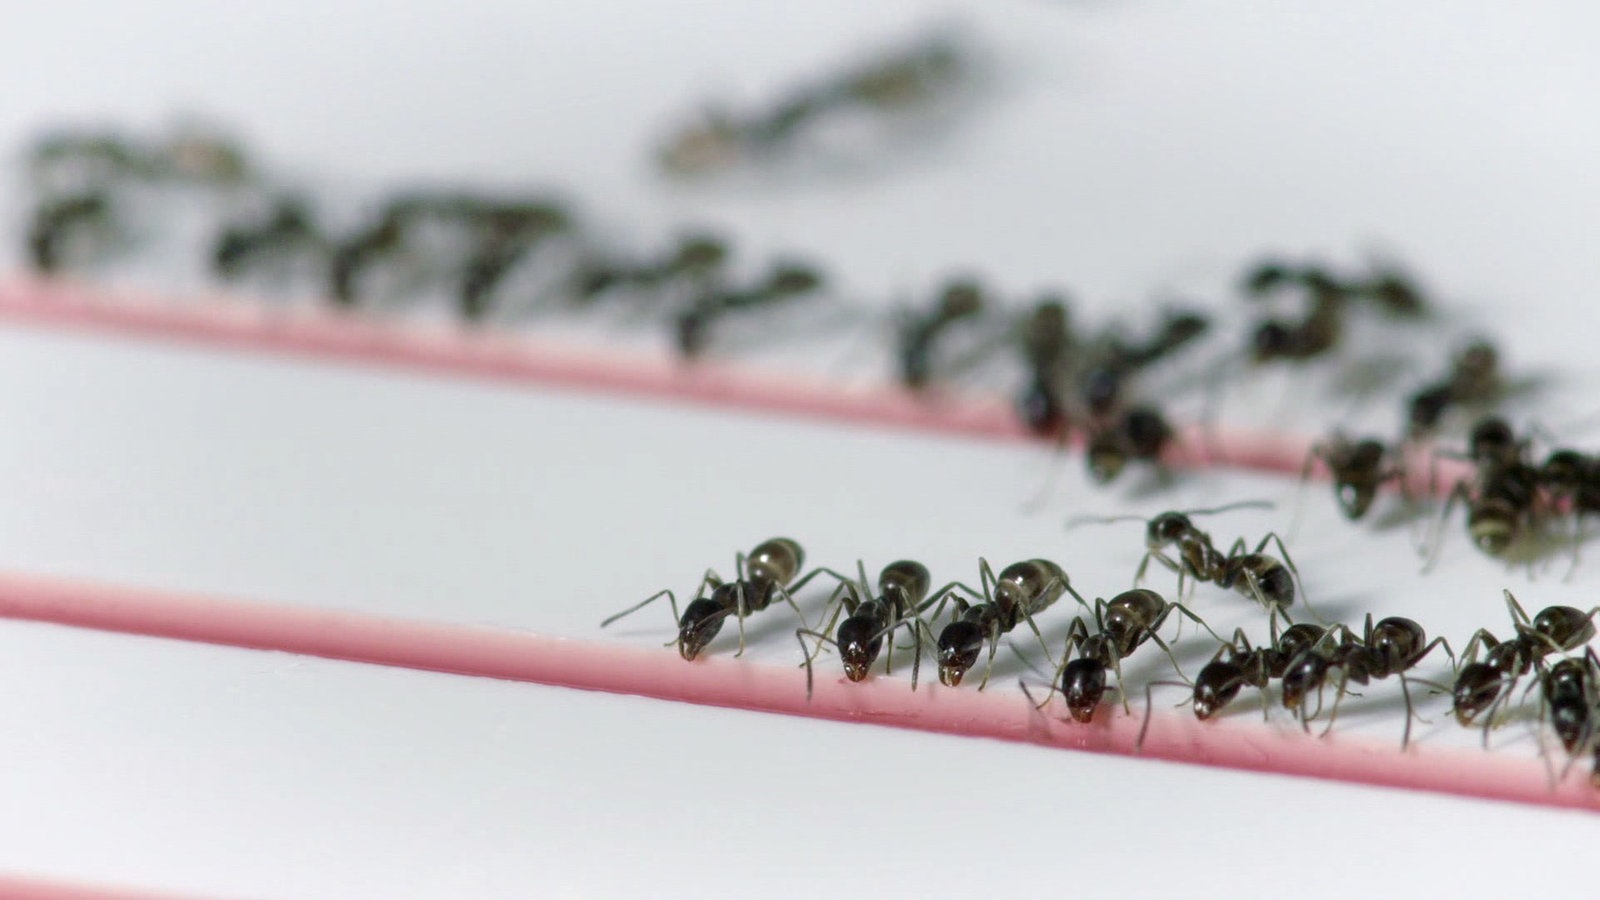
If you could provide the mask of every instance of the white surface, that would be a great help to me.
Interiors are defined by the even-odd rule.
[[[882,304],[954,268],[975,268],[1012,292],[1064,283],[1098,316],[1163,286],[1190,287],[1215,304],[1241,261],[1269,247],[1352,262],[1373,245],[1390,248],[1466,314],[1401,346],[1439,354],[1457,328],[1489,327],[1515,363],[1569,378],[1539,414],[1558,423],[1590,411],[1590,327],[1569,327],[1600,278],[1591,246],[1600,226],[1597,24],[1588,6],[1342,4],[1339,8],[1120,5],[609,5],[283,4],[251,11],[171,1],[124,11],[97,2],[36,7],[0,36],[0,58],[39,89],[0,95],[0,143],[16,148],[36,126],[81,118],[147,128],[188,109],[235,121],[267,161],[359,195],[403,179],[557,184],[606,228],[645,244],[685,220],[728,226],[751,255],[791,249],[827,262],[853,299]],[[1284,884],[1315,897],[1404,883],[1441,895],[1488,896],[1513,884],[1574,894],[1591,879],[1563,864],[1596,837],[1593,817],[565,692],[5,624],[11,728],[0,733],[10,817],[0,868],[249,895],[534,894],[553,884],[581,896],[711,893],[1032,894],[1043,884],[1089,893],[1235,896],[1240,884]],[[1047,466],[1038,450],[863,432],[629,403],[0,331],[0,565],[169,587],[595,636],[598,618],[661,586],[690,589],[702,569],[773,533],[801,537],[816,562],[920,556],[941,576],[973,577],[972,559],[1051,555],[1086,589],[1106,595],[1126,583],[1139,554],[1137,525],[1060,531],[1066,514],[1157,510],[1292,492],[1281,480],[1201,479],[1172,494],[1091,493],[1072,471],[1047,515],[1021,517]],[[646,167],[649,145],[702,97],[754,98],[899,35],[928,16],[971,23],[997,61],[994,104],[963,130],[847,177],[795,169],[694,187],[663,187]],[[1438,574],[1419,578],[1402,529],[1379,536],[1341,524],[1316,493],[1293,551],[1325,613],[1402,612],[1453,638],[1506,623],[1498,589],[1511,585],[1528,605],[1593,602],[1594,563],[1563,586],[1557,568],[1534,583],[1476,555],[1454,529]],[[1283,400],[1228,414],[1292,422],[1345,404]],[[1285,524],[1282,511],[1207,522],[1222,540]],[[646,610],[616,639],[658,643],[671,632],[665,611]],[[1206,615],[1249,617],[1244,600],[1201,587],[1194,604]],[[1399,718],[1378,699],[1348,726],[1392,736]],[[864,785],[854,819],[824,789],[841,777]],[[789,654],[787,626],[756,625],[758,652]],[[1289,398],[1297,382],[1279,379],[1261,392]],[[1534,752],[1515,725],[1506,752]]]

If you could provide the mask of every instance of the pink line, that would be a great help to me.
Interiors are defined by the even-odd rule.
[[[9,900],[179,900],[179,895],[99,885],[94,885],[30,876],[0,874],[0,896]]]
[[[762,375],[711,362],[687,367],[671,359],[624,358],[543,343],[518,333],[474,333],[455,328],[407,325],[328,310],[275,310],[243,298],[221,297],[201,307],[123,292],[112,293],[67,281],[14,278],[0,282],[0,317],[22,324],[80,331],[125,335],[329,361],[350,362],[515,383],[545,385],[892,428],[1011,441],[1042,441],[1023,427],[1008,403],[996,399],[935,392],[921,397],[890,388],[851,389],[813,377]],[[1301,472],[1309,441],[1238,432],[1207,437],[1189,428],[1169,462],[1184,469],[1216,465],[1292,474]],[[1207,452],[1214,445],[1221,458]]]
[[[928,685],[913,693],[900,679],[879,678],[860,685],[824,676],[808,702],[801,670],[749,663],[724,657],[685,663],[671,650],[629,647],[512,632],[98,585],[17,574],[0,574],[0,616],[89,628],[418,669],[646,696],[660,699],[1031,743],[1133,756],[1139,716],[1105,715],[1088,725],[1063,723],[1038,715],[1021,695]],[[1583,782],[1585,765],[1553,790],[1540,760],[1472,750],[1415,746],[1402,754],[1394,744],[1345,739],[1322,739],[1272,730],[1243,717],[1203,724],[1185,714],[1164,713],[1156,715],[1141,755],[1153,758],[1555,806],[1600,810],[1600,792]]]

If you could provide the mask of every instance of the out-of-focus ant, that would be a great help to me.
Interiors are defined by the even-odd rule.
[[[1469,511],[1467,525],[1469,536],[1479,549],[1492,556],[1502,556],[1516,539],[1529,531],[1539,510],[1539,472],[1526,458],[1526,441],[1519,440],[1505,420],[1491,417],[1480,421],[1471,432],[1468,455],[1475,468],[1473,479],[1458,481],[1448,495],[1432,538],[1424,571],[1436,564],[1442,541],[1442,528],[1457,503],[1466,503]]]
[[[97,255],[99,247],[116,232],[112,198],[107,192],[95,191],[45,200],[35,208],[28,232],[28,254],[31,265],[41,273],[52,274],[81,261],[77,258]]]
[[[302,254],[325,255],[326,245],[307,204],[295,197],[282,197],[276,201],[269,215],[260,221],[234,224],[225,228],[214,243],[211,255],[211,269],[217,277],[230,281],[242,277],[261,258]]]
[[[1417,390],[1408,400],[1407,438],[1414,441],[1432,434],[1447,411],[1453,407],[1492,402],[1503,390],[1504,385],[1497,348],[1487,340],[1478,340],[1469,344],[1453,358],[1449,371],[1444,377]]]
[[[975,281],[968,279],[956,279],[947,283],[940,293],[932,309],[922,313],[906,312],[897,328],[896,356],[901,384],[914,391],[928,386],[934,376],[936,350],[942,338],[958,323],[977,321],[984,313],[988,304],[982,287]]]
[[[807,264],[792,262],[779,262],[774,265],[764,280],[753,286],[741,289],[712,289],[700,294],[677,318],[675,325],[675,339],[680,358],[691,361],[701,356],[709,343],[711,326],[718,320],[730,313],[763,308],[809,295],[818,291],[825,282],[821,271]]]

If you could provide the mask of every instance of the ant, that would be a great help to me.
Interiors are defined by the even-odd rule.
[[[1465,502],[1468,507],[1468,532],[1475,545],[1491,556],[1502,556],[1516,539],[1530,529],[1537,510],[1539,471],[1526,460],[1526,441],[1519,441],[1510,426],[1502,419],[1491,417],[1480,421],[1474,428],[1469,441],[1469,457],[1476,468],[1475,477],[1458,481],[1448,496],[1439,520],[1424,571],[1436,564],[1442,539],[1439,533],[1457,502]]]
[[[1172,355],[1207,332],[1211,324],[1208,316],[1195,310],[1179,309],[1168,311],[1158,331],[1143,343],[1129,343],[1116,336],[1102,338],[1078,376],[1078,388],[1081,401],[1093,417],[1109,416],[1121,403],[1128,381],[1139,372]]]
[[[1129,461],[1139,461],[1159,464],[1164,451],[1172,444],[1175,434],[1174,430],[1159,410],[1152,406],[1140,406],[1128,408],[1113,422],[1092,432],[1086,448],[1086,461],[1091,478],[1099,484],[1109,483],[1119,475]]]
[[[1541,673],[1539,684],[1543,700],[1541,718],[1548,713],[1553,728],[1567,753],[1575,758],[1580,749],[1590,742],[1595,733],[1595,715],[1597,700],[1597,687],[1600,683],[1600,659],[1591,648],[1586,648],[1583,657],[1566,657],[1547,667],[1541,660],[1535,663]],[[1600,749],[1595,754],[1596,764],[1600,766]],[[1592,780],[1600,780],[1600,775],[1591,774]]]
[[[899,560],[884,567],[878,577],[876,594],[869,588],[864,567],[858,560],[859,581],[844,579],[829,602],[834,611],[820,630],[797,629],[796,636],[805,650],[804,635],[818,638],[816,647],[806,652],[807,696],[812,694],[812,663],[824,643],[831,643],[838,648],[846,677],[854,683],[865,679],[888,638],[889,644],[886,671],[892,670],[893,632],[903,626],[910,626],[914,634],[916,651],[913,664],[912,689],[916,689],[924,636],[934,639],[932,631],[921,614],[956,587],[969,589],[955,581],[930,594],[931,577],[926,567],[915,561]],[[842,611],[849,613],[839,625],[834,638],[827,637]]]
[[[602,621],[603,628],[664,596],[668,598],[679,628],[678,636],[666,645],[676,645],[684,660],[694,660],[720,630],[729,615],[738,619],[740,638],[738,656],[745,652],[744,620],[749,614],[767,609],[777,598],[787,602],[804,624],[805,618],[791,596],[817,575],[830,571],[819,568],[800,576],[805,555],[799,543],[787,538],[773,538],[758,545],[748,554],[736,554],[737,581],[726,582],[713,570],[708,569],[695,593],[697,597],[679,613],[675,596],[670,589],[660,591],[641,602]],[[713,589],[709,596],[700,596],[708,586]]]
[[[1333,668],[1340,671],[1339,683],[1324,736],[1332,729],[1340,702],[1350,681],[1363,685],[1395,675],[1399,677],[1407,713],[1401,748],[1409,746],[1412,719],[1416,718],[1405,673],[1415,667],[1437,646],[1442,645],[1454,664],[1455,655],[1446,639],[1441,636],[1428,641],[1423,627],[1413,620],[1402,617],[1387,617],[1374,624],[1370,612],[1366,618],[1362,636],[1358,638],[1347,627],[1338,626],[1342,633],[1340,641],[1330,649],[1316,644],[1301,651],[1288,665],[1282,676],[1282,702],[1285,708],[1299,712],[1303,728],[1309,731],[1306,697],[1314,691],[1320,692]]]
[[[976,281],[961,279],[948,282],[931,311],[924,314],[907,314],[899,326],[897,341],[901,383],[908,389],[919,390],[927,386],[932,377],[934,349],[939,339],[956,323],[974,320],[983,314],[987,305],[983,290]]]
[[[730,312],[759,308],[809,294],[819,289],[823,283],[823,276],[817,269],[801,263],[779,263],[774,265],[764,281],[752,287],[740,290],[715,290],[702,293],[678,318],[676,324],[676,342],[680,356],[687,361],[702,356],[710,337],[709,330],[715,320]]]
[[[492,293],[514,266],[546,237],[567,230],[570,225],[566,212],[550,204],[528,202],[524,203],[488,205],[472,216],[472,225],[478,233],[464,263],[459,290],[459,306],[463,318],[470,322],[479,320],[486,314]]]
[[[956,618],[943,629],[937,639],[937,658],[940,682],[949,687],[959,686],[966,672],[975,665],[985,643],[989,646],[987,665],[979,690],[985,687],[989,678],[1000,635],[1011,631],[1025,620],[1043,645],[1043,638],[1033,617],[1053,604],[1065,593],[1069,593],[1082,605],[1089,606],[1071,586],[1065,572],[1053,562],[1038,558],[1010,564],[996,577],[986,560],[980,559],[980,578],[982,602],[972,604],[955,596]]]
[[[1164,512],[1148,520],[1146,527],[1146,553],[1135,574],[1135,584],[1141,583],[1150,562],[1153,558],[1179,575],[1178,592],[1183,596],[1185,578],[1214,583],[1223,588],[1231,588],[1259,602],[1269,610],[1283,611],[1294,603],[1298,572],[1281,539],[1271,531],[1249,552],[1243,538],[1236,540],[1226,554],[1218,550],[1209,535],[1195,526],[1190,517],[1196,515],[1208,515],[1241,508],[1271,508],[1271,504],[1263,501],[1244,501],[1213,508]],[[1068,527],[1084,521],[1106,523],[1128,520],[1146,521],[1137,516],[1076,519]],[[1284,561],[1261,553],[1269,543],[1275,543]],[[1166,547],[1177,546],[1177,560],[1166,554]]]
[[[1019,395],[1017,405],[1023,422],[1030,431],[1041,436],[1064,435],[1070,418],[1066,400],[1061,389],[1064,373],[1074,341],[1065,304],[1058,298],[1040,300],[1021,327],[1020,342],[1029,380]]]
[[[581,304],[591,303],[601,295],[618,287],[627,286],[652,289],[680,278],[703,282],[708,281],[725,263],[730,253],[725,240],[706,234],[691,234],[683,236],[671,254],[657,262],[633,264],[602,259],[589,259],[580,264],[572,279],[574,301]]]
[[[259,223],[231,225],[224,230],[213,246],[211,257],[211,269],[221,279],[232,280],[242,276],[252,260],[262,254],[305,250],[320,251],[324,245],[306,203],[296,198],[284,197],[277,200],[269,216]]]
[[[1484,742],[1494,722],[1495,710],[1508,699],[1517,681],[1527,674],[1536,662],[1553,653],[1572,651],[1592,640],[1597,633],[1593,620],[1600,606],[1585,612],[1569,606],[1548,606],[1531,619],[1508,589],[1503,592],[1517,637],[1501,642],[1485,629],[1475,631],[1461,658],[1467,661],[1457,671],[1451,691],[1454,716],[1462,726],[1470,725],[1479,714],[1486,712]],[[1487,648],[1484,660],[1479,662],[1475,656],[1480,647]]]
[[[1094,610],[1098,632],[1090,635],[1081,617],[1075,617],[1068,633],[1062,663],[1057,669],[1052,688],[1061,692],[1073,721],[1087,724],[1104,696],[1107,671],[1115,673],[1124,708],[1128,710],[1126,692],[1122,685],[1120,663],[1148,641],[1160,646],[1177,669],[1178,663],[1169,645],[1159,636],[1158,631],[1172,612],[1176,611],[1210,631],[1204,621],[1181,603],[1170,602],[1151,589],[1135,588],[1117,595],[1108,602],[1097,597]],[[1075,647],[1079,652],[1078,658],[1072,660],[1071,653]],[[1033,699],[1023,683],[1024,692]]]
[[[1392,451],[1383,441],[1373,438],[1353,440],[1336,431],[1328,438],[1315,444],[1308,452],[1301,473],[1300,482],[1302,490],[1309,479],[1313,464],[1319,461],[1330,471],[1337,503],[1347,519],[1355,521],[1365,516],[1375,499],[1378,489],[1386,482],[1399,480],[1403,489],[1405,472],[1397,451]],[[1391,464],[1387,462],[1391,455],[1396,461]]]
[[[84,229],[91,234],[108,232],[113,228],[111,196],[103,191],[93,191],[42,201],[34,212],[28,235],[29,257],[34,269],[50,275],[62,269],[74,244],[74,236]]]
[[[1494,345],[1483,339],[1468,345],[1455,356],[1445,377],[1418,390],[1408,400],[1408,436],[1413,440],[1432,433],[1450,407],[1486,403],[1494,399],[1503,389],[1498,352]]]
[[[1159,685],[1180,686],[1192,688],[1191,701],[1196,718],[1202,721],[1208,720],[1232,702],[1245,686],[1258,689],[1264,720],[1270,714],[1266,692],[1272,680],[1282,678],[1291,661],[1333,633],[1332,628],[1307,624],[1294,624],[1279,634],[1278,615],[1270,615],[1271,638],[1268,645],[1253,647],[1242,629],[1236,629],[1231,640],[1224,642],[1212,659],[1198,673],[1193,682],[1154,681],[1146,686],[1146,710],[1136,747],[1142,746],[1148,729],[1153,703],[1152,689]]]

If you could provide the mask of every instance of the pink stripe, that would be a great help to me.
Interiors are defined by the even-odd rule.
[[[97,885],[93,886],[72,882],[28,876],[0,874],[0,897],[9,900],[179,900],[179,895]],[[191,898],[198,895],[182,895]]]
[[[115,294],[63,280],[12,279],[0,282],[0,316],[13,322],[73,330],[128,335],[324,360],[359,363],[513,383],[537,384],[900,429],[1012,441],[1040,441],[1023,427],[1008,403],[993,398],[934,392],[922,397],[883,387],[851,389],[813,377],[763,375],[710,361],[687,367],[670,359],[625,358],[542,343],[524,335],[399,324],[331,310],[276,310],[244,298],[221,297],[201,307],[121,292]],[[1168,461],[1182,469],[1215,465],[1298,475],[1310,444],[1306,440],[1236,432],[1205,436],[1193,428],[1184,430],[1182,446]],[[1440,473],[1445,485],[1462,469],[1449,464]],[[1212,457],[1206,448],[1213,446],[1221,458]]]
[[[1032,743],[1103,753],[1133,755],[1140,716],[1102,716],[1086,727],[1036,714],[1024,699],[1011,691],[986,692],[928,684],[914,693],[896,678],[852,684],[835,675],[820,678],[808,702],[801,670],[718,657],[685,664],[671,649],[637,648],[495,630],[87,584],[18,574],[0,574],[0,616],[106,630],[427,670],[638,695],[677,701]],[[1402,754],[1396,744],[1337,738],[1323,739],[1266,728],[1246,712],[1221,722],[1199,723],[1186,713],[1157,713],[1141,755],[1146,757],[1564,807],[1600,809],[1600,792],[1586,785],[1584,766],[1553,790],[1540,759],[1472,750],[1416,746]]]

